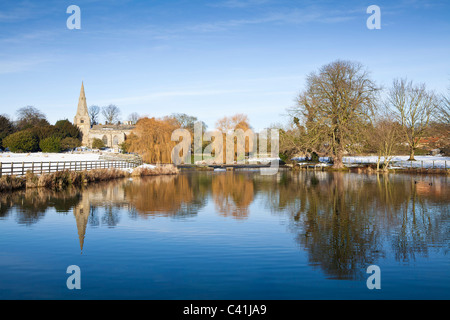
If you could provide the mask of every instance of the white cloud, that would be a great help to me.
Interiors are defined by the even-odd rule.
[[[21,72],[28,71],[32,69],[38,65],[49,61],[49,59],[43,58],[23,58],[19,60],[0,60],[0,74],[16,73]]]

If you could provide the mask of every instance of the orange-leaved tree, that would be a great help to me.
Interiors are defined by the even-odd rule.
[[[178,128],[177,123],[171,118],[159,119],[146,117],[139,119],[135,128],[126,141],[128,151],[137,153],[142,156],[144,162],[149,163],[172,163],[171,154],[174,147],[177,143],[176,141],[171,141],[172,132]]]
[[[226,141],[227,134],[231,136],[231,134],[236,133],[240,128],[244,134],[243,140],[238,139],[235,135],[231,138],[234,140],[230,142],[234,145],[234,155],[228,155],[229,160],[237,161],[241,160],[242,155],[239,155],[238,148],[243,149],[245,154],[249,154],[252,150],[254,145],[256,145],[256,142],[253,138],[253,133],[250,126],[248,116],[244,114],[236,114],[232,116],[220,118],[216,123],[216,128],[222,132],[223,136],[223,147],[224,163],[228,162],[226,153],[227,145]],[[246,131],[248,130],[249,135],[245,136]]]

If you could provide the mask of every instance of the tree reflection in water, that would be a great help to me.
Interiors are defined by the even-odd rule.
[[[290,221],[290,230],[296,234],[296,239],[301,246],[307,250],[310,263],[321,268],[330,278],[345,279],[355,279],[363,276],[367,266],[372,264],[392,250],[397,261],[412,261],[417,254],[426,255],[431,248],[438,250],[449,250],[448,230],[449,226],[448,197],[447,177],[431,177],[425,182],[415,182],[412,177],[405,175],[363,175],[339,173],[309,172],[302,172],[296,175],[288,175],[289,183],[277,183],[277,188],[272,188],[268,197],[272,211],[289,213]]]
[[[237,219],[246,219],[249,214],[249,205],[253,202],[254,196],[254,182],[251,176],[243,174],[236,174],[229,172],[216,175],[213,176],[211,190],[217,212],[225,217],[230,216]]]
[[[69,188],[59,192],[53,192],[43,188],[36,189],[30,189],[18,191],[10,193],[4,193],[0,194],[0,217],[7,217],[15,207],[15,219],[20,224],[31,225],[37,223],[40,219],[44,217],[48,208],[54,208],[56,212],[67,214],[72,208],[78,204],[81,198],[81,195],[79,191],[73,188]]]
[[[207,190],[196,180],[184,175],[174,175],[170,176],[159,176],[142,178],[125,185],[124,189],[127,199],[141,217],[146,217],[156,215],[169,216],[177,218],[188,217],[197,214],[198,210],[205,205],[205,199],[204,195]]]
[[[370,175],[317,172],[306,172],[294,173],[281,171],[277,176],[263,176],[252,172],[200,173],[184,173],[174,176],[159,176],[97,184],[81,189],[69,189],[55,193],[44,189],[35,189],[0,195],[0,220],[12,214],[18,223],[30,225],[38,222],[50,207],[63,214],[72,211],[76,221],[81,250],[83,249],[86,227],[115,227],[120,225],[121,213],[126,212],[131,219],[145,219],[158,216],[185,219],[195,216],[212,199],[216,213],[223,216],[244,220],[251,214],[250,205],[255,201],[263,201],[267,210],[288,220],[288,230],[293,233],[299,246],[307,251],[310,264],[319,268],[330,278],[341,279],[357,279],[365,275],[365,269],[387,255],[392,255],[398,262],[409,262],[419,256],[427,256],[431,250],[443,250],[445,255],[450,247],[449,232],[449,185],[447,176],[410,176],[405,174],[389,175]]]

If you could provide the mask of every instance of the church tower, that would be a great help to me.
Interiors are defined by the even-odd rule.
[[[87,106],[83,82],[82,84],[79,98],[77,112],[74,118],[74,124],[78,127],[82,134],[82,146],[89,146],[89,132],[91,128],[91,124]]]

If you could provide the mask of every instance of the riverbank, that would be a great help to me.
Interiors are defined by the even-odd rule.
[[[450,168],[434,168],[430,167],[426,168],[418,167],[393,167],[386,169],[381,169],[377,170],[376,165],[372,164],[362,164],[354,165],[349,167],[345,166],[344,168],[338,169],[333,168],[332,165],[327,165],[323,163],[302,163],[302,164],[291,165],[291,170],[296,171],[310,170],[311,171],[337,171],[357,173],[397,173],[420,174],[442,174],[446,175],[450,174]]]
[[[166,175],[178,174],[179,170],[174,165],[155,166],[147,165],[143,165],[133,169],[117,169],[113,168],[107,169],[95,169],[87,171],[73,171],[65,170],[52,173],[36,174],[29,172],[23,177],[19,177],[7,175],[0,178],[0,192],[4,192],[18,190],[26,188],[38,188],[63,189],[69,186],[80,186],[102,181],[131,177]]]

